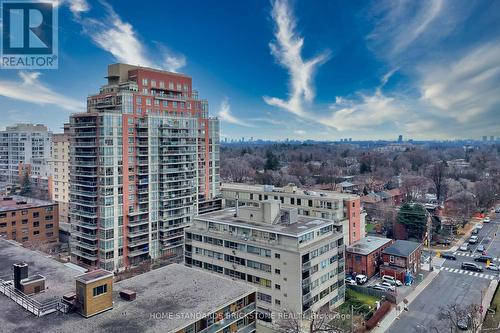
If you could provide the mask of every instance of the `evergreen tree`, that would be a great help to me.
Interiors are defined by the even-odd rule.
[[[401,207],[398,213],[397,221],[402,224],[406,226],[409,236],[415,237],[422,240],[426,229],[426,225],[427,217],[425,208],[422,205],[405,203]]]

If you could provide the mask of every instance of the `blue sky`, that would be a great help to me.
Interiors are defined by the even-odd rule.
[[[45,123],[55,132],[59,132],[71,113],[84,110],[87,95],[95,93],[104,82],[108,63],[124,62],[182,72],[192,76],[194,88],[209,100],[211,114],[221,117],[223,137],[277,139],[291,138],[335,140],[346,137],[357,139],[394,139],[401,133],[407,138],[426,139],[478,138],[484,135],[500,135],[500,1],[443,0],[425,1],[270,1],[266,0],[240,1],[219,0],[151,1],[120,1],[52,0],[59,5],[59,69],[32,71],[0,70],[0,127],[22,121]]]

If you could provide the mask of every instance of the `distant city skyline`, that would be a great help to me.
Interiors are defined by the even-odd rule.
[[[267,140],[306,139],[335,141],[345,138],[356,140],[397,140],[398,135],[416,140],[482,138],[500,135],[500,124],[497,119],[500,106],[500,27],[498,23],[499,1],[425,1],[401,3],[398,7],[387,1],[368,3],[336,2],[317,2],[313,7],[306,1],[268,1],[144,2],[140,9],[117,1],[64,0],[59,2],[59,69],[32,71],[0,70],[0,127],[28,121],[47,125],[52,132],[61,133],[71,113],[85,111],[88,92],[95,91],[104,80],[102,72],[110,62],[123,62],[180,72],[197,78],[194,88],[203,92],[210,104],[210,114],[220,117],[222,138],[236,139],[241,137]]]

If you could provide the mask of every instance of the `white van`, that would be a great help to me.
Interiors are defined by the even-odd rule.
[[[393,285],[402,286],[402,282],[396,279],[395,277],[387,275],[385,275],[381,278],[383,282],[388,282],[392,284]]]

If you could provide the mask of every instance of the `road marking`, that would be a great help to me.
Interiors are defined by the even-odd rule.
[[[468,271],[467,271],[460,269],[447,267],[441,266],[440,269],[442,271],[448,271],[452,273],[456,273],[460,274],[473,276],[487,279],[492,280],[497,278],[495,276],[483,273]]]

